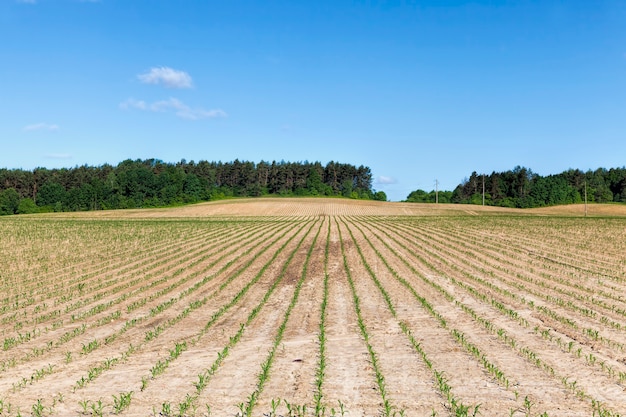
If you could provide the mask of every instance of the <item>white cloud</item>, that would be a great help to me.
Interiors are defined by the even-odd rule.
[[[193,108],[185,104],[178,99],[174,98],[148,103],[142,100],[137,100],[133,98],[130,98],[120,104],[120,108],[125,110],[134,109],[156,112],[171,112],[184,119],[193,120],[227,117],[227,115],[222,109],[215,109],[207,110],[200,108]]]
[[[379,176],[376,181],[377,184],[396,184],[397,182],[397,180],[395,178],[387,176]]]
[[[144,110],[148,110],[148,106],[145,101],[139,100],[137,100],[133,98],[130,98],[125,101],[119,104],[120,108],[126,110],[134,108],[137,109]]]
[[[59,130],[59,126],[55,124],[41,123],[35,123],[37,124],[28,125],[23,128],[24,131],[39,131],[43,130],[48,131],[54,131]]]
[[[34,4],[38,3],[37,2],[37,0],[17,0],[17,3]]]
[[[186,72],[177,70],[167,67],[153,67],[148,73],[140,74],[136,77],[143,83],[150,84],[160,84],[168,88],[191,88],[193,84],[191,76]]]

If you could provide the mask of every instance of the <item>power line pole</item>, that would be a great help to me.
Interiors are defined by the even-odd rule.
[[[435,182],[436,190],[436,204],[438,204],[438,181],[436,178]]]

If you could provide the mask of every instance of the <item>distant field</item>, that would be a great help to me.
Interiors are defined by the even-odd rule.
[[[184,206],[176,208],[123,210],[48,214],[53,217],[90,218],[125,218],[180,217],[232,216],[262,216],[343,215],[430,216],[469,215],[488,214],[527,215],[548,215],[585,216],[585,204],[570,205],[530,209],[514,209],[497,207],[453,204],[443,204],[389,203],[374,201],[316,198],[260,198],[258,199],[234,199]],[[626,216],[626,204],[588,204],[588,217],[609,216]]]
[[[626,219],[625,206],[589,205],[587,219],[582,205],[524,211],[474,206],[366,202],[338,199],[257,199],[216,202],[178,208],[0,217],[0,416],[9,415],[244,416],[465,416],[614,416],[626,414]]]

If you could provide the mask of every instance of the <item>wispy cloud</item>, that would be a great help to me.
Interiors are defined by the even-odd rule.
[[[148,103],[142,100],[137,100],[133,98],[130,98],[119,104],[120,108],[125,110],[134,109],[155,112],[171,112],[183,119],[194,120],[227,117],[227,113],[220,109],[214,109],[208,110],[201,108],[193,108],[187,105],[178,99],[174,98]]]
[[[130,98],[125,101],[121,103],[120,103],[119,107],[122,109],[126,110],[130,109],[149,110],[149,106],[145,101],[141,100],[137,100],[133,98]]]
[[[397,182],[397,180],[395,178],[387,176],[382,176],[382,175],[378,177],[376,181],[377,184],[396,184]]]
[[[170,98],[167,100],[159,101],[152,104],[151,107],[155,111],[173,111],[178,116],[182,118],[193,120],[209,118],[225,117],[227,116],[225,112],[219,109],[206,110],[201,108],[192,108],[175,98]]]
[[[16,3],[32,4],[36,4],[37,2],[37,0],[15,0],[18,2]]]
[[[41,123],[38,123],[34,124],[28,125],[23,128],[24,131],[54,131],[59,130],[59,126],[55,124]]]
[[[169,88],[177,88],[181,89],[186,88],[191,88],[193,84],[191,76],[187,73],[183,71],[177,70],[167,67],[155,67],[150,69],[150,71],[139,75],[137,77],[142,83],[151,84],[159,84]]]

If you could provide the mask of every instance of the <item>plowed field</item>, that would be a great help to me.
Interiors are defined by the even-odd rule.
[[[251,416],[616,416],[626,412],[626,217],[582,217],[581,206],[556,214],[465,206],[366,203],[335,199],[262,199],[211,203],[172,209],[4,217],[0,219],[0,415]]]

